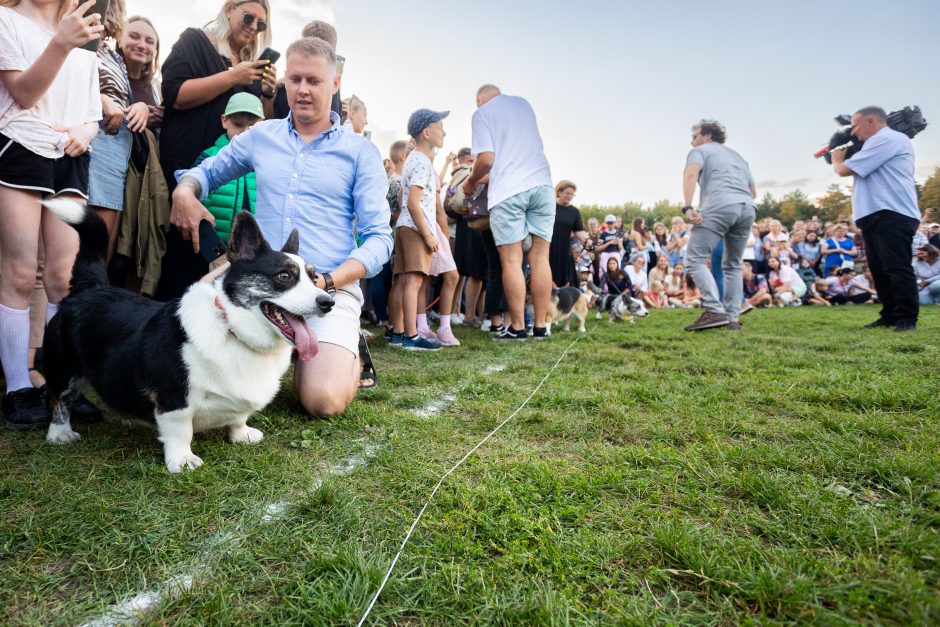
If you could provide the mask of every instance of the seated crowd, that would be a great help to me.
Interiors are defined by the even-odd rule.
[[[861,230],[846,219],[822,222],[814,216],[811,220],[797,220],[789,230],[778,219],[766,218],[754,224],[745,249],[743,273],[745,310],[757,307],[815,305],[825,306],[879,302],[867,265]],[[621,218],[609,213],[602,224],[596,217],[587,218],[587,231],[570,234],[571,259],[579,274],[577,282],[564,280],[564,273],[553,265],[553,274],[558,285],[578,285],[588,294],[628,292],[651,309],[702,306],[698,289],[685,271],[685,255],[691,227],[680,217],[673,217],[668,232],[664,223],[658,221],[650,231],[642,218],[636,218],[628,231]],[[940,304],[940,224],[931,221],[935,212],[929,209],[913,244],[912,263],[917,276],[921,304]],[[563,180],[558,189],[559,204],[570,203],[576,189],[573,183]],[[709,263],[720,286],[720,256]]]

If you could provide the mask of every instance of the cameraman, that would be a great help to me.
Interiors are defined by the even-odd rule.
[[[862,230],[868,262],[877,292],[883,304],[879,318],[864,328],[894,327],[897,332],[915,331],[919,307],[917,285],[910,255],[914,235],[921,224],[914,178],[914,156],[911,141],[907,136],[888,127],[885,111],[878,107],[864,107],[852,116],[852,135],[864,143],[861,150],[846,160],[844,150],[832,151],[832,161],[835,172],[841,176],[854,176],[852,203],[854,221]]]

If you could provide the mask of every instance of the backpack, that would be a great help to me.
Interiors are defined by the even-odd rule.
[[[457,219],[465,217],[468,211],[465,205],[465,195],[462,189],[463,184],[469,177],[471,170],[471,166],[462,166],[454,172],[448,185],[445,191],[445,195],[442,205],[445,212],[450,218]]]

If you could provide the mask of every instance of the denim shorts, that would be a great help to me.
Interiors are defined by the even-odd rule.
[[[546,184],[515,195],[501,202],[490,209],[490,226],[496,245],[510,244],[522,241],[529,234],[550,242],[554,227],[556,205],[554,189]]]
[[[91,144],[90,167],[88,190],[88,204],[94,206],[120,211],[124,209],[124,195],[126,176],[132,143],[132,133],[123,123],[116,135],[108,135],[101,128]]]

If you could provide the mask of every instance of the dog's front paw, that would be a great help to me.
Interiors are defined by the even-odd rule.
[[[191,452],[166,458],[166,464],[167,468],[170,473],[179,473],[185,470],[194,470],[203,464],[203,460]]]
[[[578,329],[580,333],[586,333],[586,328],[583,326],[582,326]]]
[[[232,429],[230,432],[229,440],[234,443],[249,444],[256,444],[262,441],[264,436],[262,431],[248,426],[244,426],[239,429]]]
[[[51,424],[45,440],[51,443],[59,445],[67,445],[75,442],[81,440],[81,435],[71,429],[68,425],[56,424]]]

